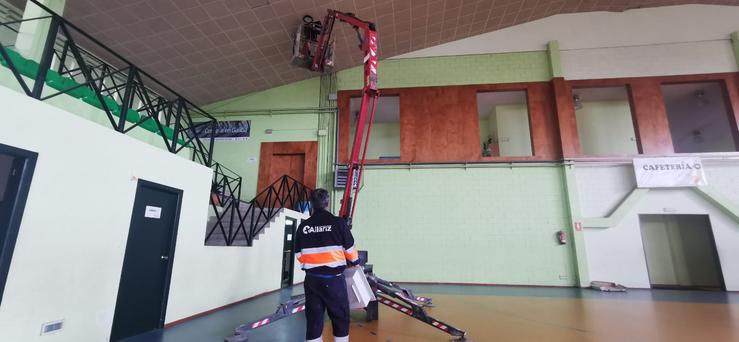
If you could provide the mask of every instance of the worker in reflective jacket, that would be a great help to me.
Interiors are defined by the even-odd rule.
[[[332,324],[334,341],[339,342],[348,341],[350,317],[349,301],[343,272],[347,265],[358,262],[358,253],[354,245],[354,239],[344,219],[335,216],[327,210],[329,203],[329,193],[324,189],[316,189],[310,195],[310,201],[313,212],[311,217],[300,224],[296,233],[295,249],[297,258],[306,274],[304,285],[306,302],[305,310],[307,325],[306,338],[307,342],[321,342],[322,338],[324,312],[327,311]]]

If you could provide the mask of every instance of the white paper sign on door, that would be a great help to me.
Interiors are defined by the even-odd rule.
[[[162,208],[161,207],[151,206],[146,206],[145,215],[146,218],[149,218],[160,219],[161,215]]]

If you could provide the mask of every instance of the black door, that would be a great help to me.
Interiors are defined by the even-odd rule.
[[[163,326],[174,252],[182,191],[139,179],[123,264],[110,341],[116,341],[162,327]]]
[[[29,190],[37,156],[35,153],[0,144],[0,306],[1,303],[15,244],[19,231],[21,220]]]
[[[291,287],[293,281],[294,259],[294,235],[297,225],[297,220],[290,218],[285,218],[285,225],[284,244],[283,253],[281,288]]]

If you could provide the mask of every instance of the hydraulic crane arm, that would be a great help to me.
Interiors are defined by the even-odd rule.
[[[352,14],[332,10],[328,10],[317,44],[310,69],[314,71],[323,71],[334,25],[337,20],[348,23],[354,27],[360,38],[360,47],[364,55],[364,72],[362,96],[359,114],[356,121],[356,128],[349,161],[346,187],[342,198],[339,216],[345,218],[350,228],[351,225],[366,157],[366,153],[369,142],[374,114],[379,93],[377,86],[377,74],[378,60],[377,49],[378,45],[375,24],[357,18]],[[364,133],[364,127],[367,126],[366,137]]]

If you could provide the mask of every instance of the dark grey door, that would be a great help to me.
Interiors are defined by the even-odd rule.
[[[115,341],[163,327],[174,252],[182,191],[139,179],[123,264],[110,341]]]
[[[290,218],[285,218],[285,231],[283,249],[282,276],[281,283],[281,287],[284,288],[292,286],[294,265],[294,235],[297,225],[297,220]]]
[[[37,156],[36,152],[31,152],[0,144],[0,305],[2,305],[2,299],[16,240],[18,235],[22,217],[35,166]]]

